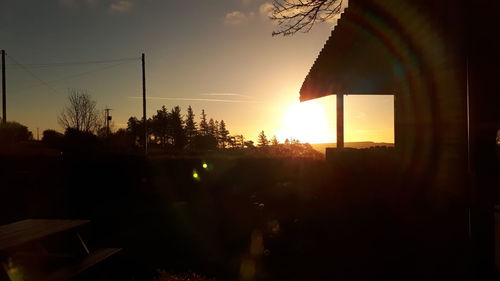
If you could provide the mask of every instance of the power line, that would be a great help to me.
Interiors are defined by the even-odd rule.
[[[118,59],[103,60],[89,61],[82,61],[64,62],[48,63],[26,64],[22,64],[27,68],[42,68],[57,67],[76,66],[80,65],[97,64],[103,64],[119,62],[133,61],[137,61],[141,59],[139,58],[122,58]]]
[[[12,61],[29,74],[34,78],[39,81],[43,84],[48,88],[54,92],[58,94],[60,93],[56,90],[49,84],[40,78],[23,65],[21,64],[14,58],[11,55],[7,54],[6,54]]]
[[[131,61],[125,61],[123,62],[111,65],[96,69],[83,72],[68,76],[58,79],[50,81],[51,84],[60,82],[86,75],[101,71],[119,66],[127,63]],[[14,91],[16,92],[20,92],[34,88],[41,86],[39,85],[35,85],[33,86],[28,87],[18,90]]]

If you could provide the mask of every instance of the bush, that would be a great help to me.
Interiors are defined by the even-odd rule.
[[[85,132],[77,130],[78,129],[69,128],[65,130],[64,139],[64,147],[65,151],[70,152],[79,152],[84,153],[94,151],[96,151],[100,149],[102,145],[97,136],[89,132]]]
[[[126,130],[124,129],[119,129],[119,130],[109,136],[108,143],[109,149],[114,151],[125,152],[130,152],[135,150],[135,136]]]
[[[3,123],[0,124],[0,144],[14,144],[25,141],[28,141],[32,139],[32,134],[27,127],[16,122],[6,122],[5,124]]]
[[[193,149],[196,151],[203,151],[216,150],[217,148],[217,140],[215,137],[208,135],[198,135],[194,137],[193,142]]]
[[[61,148],[64,140],[64,135],[56,131],[51,129],[46,129],[48,130],[43,131],[42,142],[51,148]]]

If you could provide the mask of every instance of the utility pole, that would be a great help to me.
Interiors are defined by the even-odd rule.
[[[112,116],[109,115],[109,111],[113,109],[107,108],[105,108],[105,114],[106,130],[106,136],[109,136],[110,132],[109,124],[112,119]]]
[[[147,126],[146,107],[146,85],[145,66],[145,55],[146,54],[142,53],[142,76],[143,96],[143,116],[144,136],[144,152],[146,156],[148,152],[148,139]]]
[[[2,74],[2,120],[3,124],[5,124],[7,120],[6,115],[6,83],[5,64],[5,50],[1,50]]]

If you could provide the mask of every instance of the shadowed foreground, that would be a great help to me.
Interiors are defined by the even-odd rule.
[[[109,155],[105,156],[25,158],[4,158],[0,163],[6,188],[2,188],[0,220],[2,224],[30,217],[83,218],[92,220],[91,246],[124,247],[124,254],[115,263],[120,276],[149,281],[157,268],[175,272],[194,272],[221,280],[353,280],[395,277],[406,280],[465,279],[469,276],[467,233],[467,209],[457,200],[447,199],[444,206],[429,187],[405,181],[396,164],[396,158],[390,150],[347,156],[341,161],[329,163],[319,160],[295,159],[170,159],[161,157],[146,159],[136,156]]]

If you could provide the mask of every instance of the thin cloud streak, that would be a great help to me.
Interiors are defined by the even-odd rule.
[[[234,11],[227,13],[223,19],[224,24],[229,25],[239,25],[247,22],[254,17],[254,13],[253,12],[248,14],[248,16],[246,13],[239,11]]]
[[[233,93],[203,93],[199,95],[208,96],[233,96],[240,97],[251,98],[250,96],[246,95],[239,94]]]
[[[262,101],[242,100],[238,100],[218,99],[214,99],[194,98],[180,98],[160,97],[147,97],[148,100],[161,100],[182,101],[190,101],[209,102],[213,102],[234,103],[266,103]],[[135,99],[142,99],[142,97],[130,97],[128,98]]]

